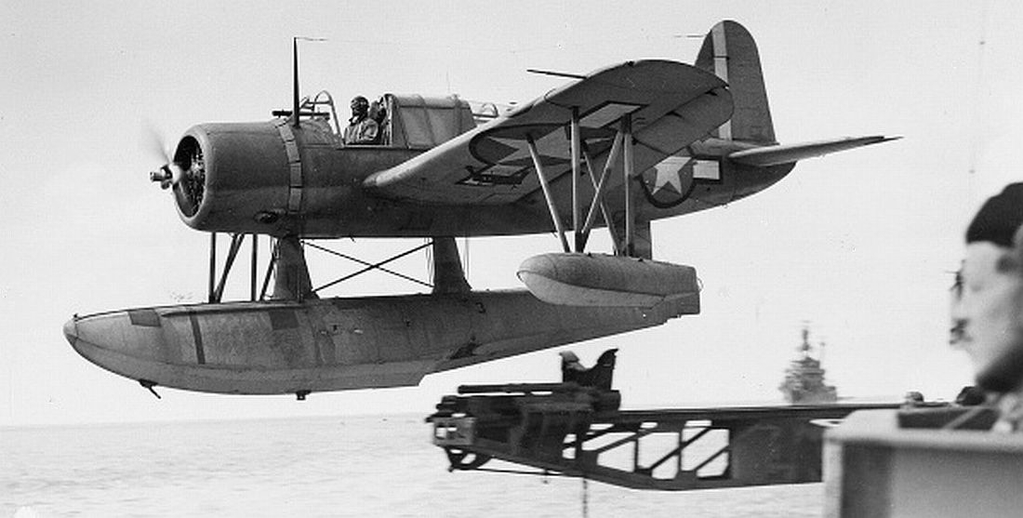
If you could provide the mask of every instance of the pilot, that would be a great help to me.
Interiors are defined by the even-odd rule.
[[[352,115],[349,120],[349,124],[345,129],[343,137],[344,144],[373,144],[377,142],[379,127],[376,121],[369,117],[369,102],[365,97],[357,96],[351,102],[351,106]]]
[[[993,430],[1004,432],[1023,432],[1023,228],[1023,182],[1007,186],[999,195],[988,199],[969,226],[966,235],[966,256],[954,287],[951,312],[952,320],[951,345],[963,349],[971,359],[977,386],[988,394],[988,400],[996,403],[999,415]]]

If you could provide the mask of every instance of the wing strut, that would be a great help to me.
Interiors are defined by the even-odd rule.
[[[566,238],[563,226],[549,186],[548,180],[544,171],[534,139],[531,135],[527,135],[527,144],[549,210],[556,230],[565,252],[570,253],[571,249]]]
[[[624,192],[625,216],[625,239],[624,254],[631,257],[635,256],[635,211],[632,188],[632,182],[634,175],[632,129],[631,112],[623,116],[621,124],[621,131],[623,135],[623,142],[624,182],[623,186]]]
[[[581,230],[581,212],[580,177],[581,173],[580,166],[581,143],[580,130],[580,120],[578,107],[573,107],[570,125],[571,130],[570,134],[571,138],[570,149],[571,153],[572,195],[572,208],[575,252],[582,253],[585,246],[585,238]]]
[[[602,213],[611,236],[615,255],[636,256],[635,202],[633,198],[632,181],[635,175],[631,114],[624,114],[598,182],[593,169],[593,161],[581,139],[578,114],[574,109],[570,127],[571,136],[572,212],[575,252],[584,253],[589,234],[595,223],[598,207]],[[620,241],[604,199],[607,182],[620,155],[623,161],[625,216],[625,242]],[[563,223],[561,219],[534,138],[527,134],[526,142],[555,228],[565,253],[573,252],[566,237]],[[581,166],[582,158],[586,160],[587,170],[595,189],[586,217],[582,217],[582,203],[580,189]]]

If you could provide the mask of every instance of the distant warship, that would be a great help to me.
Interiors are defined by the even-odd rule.
[[[825,370],[821,368],[820,360],[813,358],[810,354],[813,348],[809,342],[809,328],[804,328],[802,332],[803,343],[796,350],[801,353],[801,358],[792,361],[785,373],[785,379],[779,387],[785,398],[791,404],[811,404],[832,403],[838,400],[835,386],[826,385],[824,380]]]

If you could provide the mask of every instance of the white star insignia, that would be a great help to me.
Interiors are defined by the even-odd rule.
[[[653,192],[658,192],[669,185],[679,194],[683,194],[681,172],[693,159],[686,157],[670,156],[665,159],[653,167],[656,175]]]
[[[549,133],[535,142],[542,164],[562,162],[571,160],[567,142],[562,131],[556,130]],[[532,164],[532,160],[527,143],[524,139],[494,137],[492,140],[515,149],[516,150],[498,161],[502,164],[513,164],[521,162]]]

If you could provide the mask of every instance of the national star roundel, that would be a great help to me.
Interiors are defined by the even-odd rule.
[[[674,207],[685,201],[691,194],[697,182],[701,180],[720,181],[719,164],[715,161],[699,160],[685,154],[675,156],[670,156],[643,172],[640,176],[640,183],[647,200],[657,208],[665,209]]]
[[[693,177],[693,158],[686,156],[669,156],[664,160],[643,172],[640,178],[644,193],[651,204],[659,208],[670,208],[678,205],[686,199],[694,186]]]

